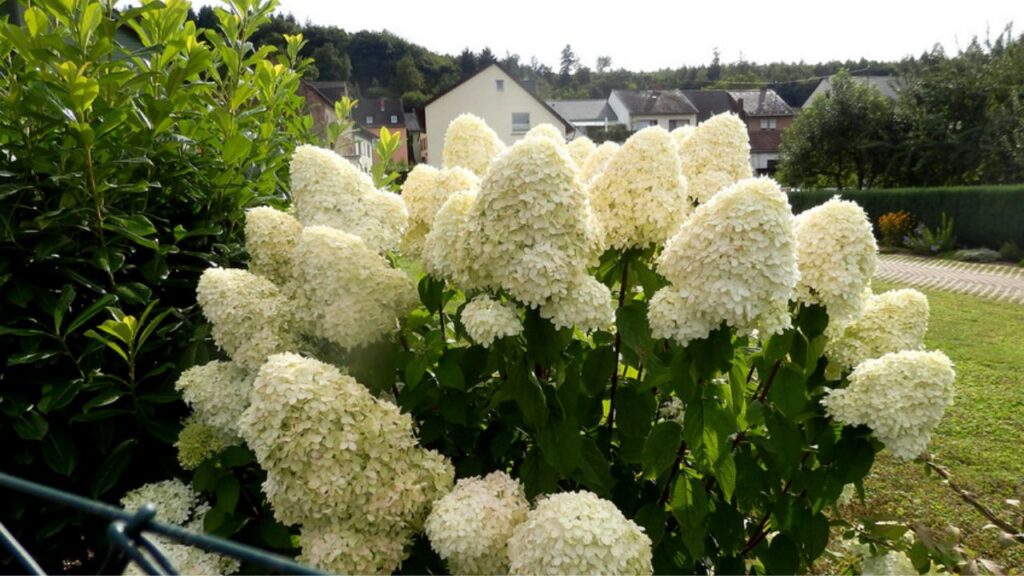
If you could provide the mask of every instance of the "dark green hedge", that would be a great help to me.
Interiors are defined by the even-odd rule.
[[[930,227],[938,226],[943,212],[953,218],[957,245],[998,248],[1005,242],[1012,241],[1024,248],[1024,185],[949,187],[835,191],[813,191],[791,192],[789,198],[795,214],[822,203],[838,193],[844,199],[856,201],[867,211],[877,232],[878,218],[885,213],[905,210]]]

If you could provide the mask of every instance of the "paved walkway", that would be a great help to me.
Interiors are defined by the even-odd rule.
[[[981,297],[1013,302],[1024,304],[1024,268],[1000,265],[972,263],[904,255],[880,255],[875,278],[925,289],[942,290],[965,293]]]

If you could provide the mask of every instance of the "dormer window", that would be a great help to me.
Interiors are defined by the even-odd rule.
[[[398,122],[398,116],[396,115],[391,115],[390,118],[390,123],[395,124],[399,123]]]
[[[502,79],[498,79],[495,81],[496,85],[496,89],[499,93],[504,91],[504,80]]]
[[[372,125],[373,123],[373,116],[371,115],[367,115],[366,118],[365,123],[368,125]]]

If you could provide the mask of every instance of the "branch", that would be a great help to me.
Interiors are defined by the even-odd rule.
[[[765,528],[772,512],[769,508],[765,513],[759,523],[755,532],[750,538],[740,553],[740,556],[744,556],[754,548],[766,537],[768,532]],[[780,494],[780,497],[785,495],[788,491],[794,478],[790,477],[785,484]],[[796,471],[805,463],[811,452],[804,452]]]
[[[607,427],[609,434],[609,451],[611,446],[611,435],[614,427],[615,405],[615,398],[619,377],[619,370],[621,346],[621,335],[617,329],[614,341],[614,351],[616,359],[616,366],[611,379],[609,410],[607,421]],[[618,308],[621,309],[624,302],[627,289],[628,279],[628,258],[624,258],[618,301]]]
[[[670,497],[672,484],[678,476],[683,459],[687,449],[687,445],[684,439],[677,451],[677,455],[672,466],[670,476],[659,499],[659,504],[663,505],[667,503]]]
[[[1010,523],[1000,518],[988,507],[982,503],[972,494],[956,483],[949,473],[948,469],[935,463],[930,454],[926,454],[925,463],[941,477],[946,481],[951,490],[955,493],[965,502],[973,507],[989,520],[993,524],[1003,530],[1015,540],[1024,543],[1024,532],[1018,532],[1017,528]]]

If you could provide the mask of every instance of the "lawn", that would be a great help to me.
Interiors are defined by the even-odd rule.
[[[1008,498],[1024,499],[1024,306],[981,299],[966,295],[935,291],[924,291],[929,298],[931,309],[930,326],[926,341],[928,348],[943,350],[957,365],[956,403],[948,411],[932,438],[930,449],[936,462],[947,467],[955,480],[1004,518],[1012,519],[1011,508],[1003,501]],[[922,463],[898,463],[883,452],[866,485],[867,502],[857,503],[843,510],[851,519],[868,514],[889,514],[911,522],[921,522],[934,527],[955,526],[961,530],[964,544],[979,555],[997,561],[1009,573],[1024,574],[1024,544],[999,546],[995,530],[982,530],[988,521],[979,513],[961,500],[934,474],[926,475]],[[900,287],[892,284],[875,283],[876,292]]]

